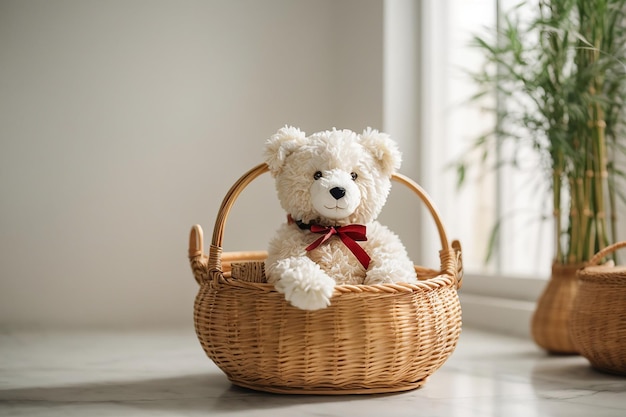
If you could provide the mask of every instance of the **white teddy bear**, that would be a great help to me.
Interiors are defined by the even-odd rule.
[[[396,145],[388,135],[369,128],[359,135],[349,130],[337,130],[318,132],[308,137],[296,127],[286,127],[281,129],[266,142],[265,152],[266,162],[275,181],[278,197],[283,208],[288,214],[288,222],[280,227],[270,243],[265,268],[268,280],[293,306],[306,310],[317,310],[328,306],[336,284],[375,284],[397,282],[415,283],[417,279],[414,267],[399,237],[375,220],[386,201],[391,187],[391,175],[400,167],[401,157]]]

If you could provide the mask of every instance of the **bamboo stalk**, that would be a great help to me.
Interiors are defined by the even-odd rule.
[[[555,165],[553,169],[553,204],[554,226],[555,227],[554,232],[555,245],[556,251],[555,258],[558,262],[562,262],[562,249],[560,240],[562,223],[561,204],[561,190],[563,166],[563,157],[561,151],[557,150],[555,158]]]

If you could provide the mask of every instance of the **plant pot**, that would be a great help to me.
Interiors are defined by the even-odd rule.
[[[585,265],[579,264],[567,264],[553,263],[552,268],[552,275],[537,304],[531,323],[531,331],[534,341],[542,348],[553,354],[576,354],[577,350],[571,337],[569,323],[572,310],[579,286],[576,272]]]
[[[595,266],[603,257],[617,249],[626,246],[626,242],[620,242],[606,248],[591,259],[588,266],[577,272],[580,284],[578,295],[574,303],[570,321],[570,330],[574,344],[579,353],[589,361],[592,367],[605,372],[622,375],[626,375],[626,266]]]

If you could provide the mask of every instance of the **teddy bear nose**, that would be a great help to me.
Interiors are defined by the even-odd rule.
[[[329,190],[330,194],[337,200],[338,200],[344,197],[346,192],[346,191],[344,188],[340,187],[335,187]]]

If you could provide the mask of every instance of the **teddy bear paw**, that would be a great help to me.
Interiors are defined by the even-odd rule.
[[[295,307],[305,310],[316,310],[324,308],[330,305],[330,299],[334,291],[335,281],[326,274],[315,264],[308,265],[300,265],[294,268],[292,264],[290,268],[281,268],[280,279],[276,282],[275,286],[277,290],[285,295],[285,299],[291,303]]]

